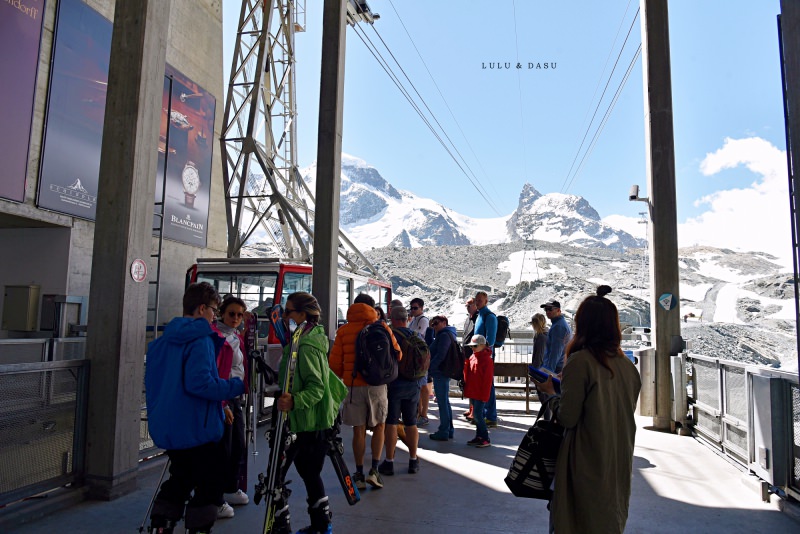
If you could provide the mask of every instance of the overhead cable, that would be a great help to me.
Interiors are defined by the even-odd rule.
[[[625,40],[622,45],[618,54],[611,72],[609,73],[607,81],[593,113],[592,118],[586,129],[579,147],[574,157],[569,170],[564,180],[561,190],[562,193],[565,193],[568,186],[574,179],[575,175],[570,178],[572,171],[584,145],[598,111],[620,59],[635,23],[639,14],[639,9],[637,9],[626,36]]]
[[[421,101],[452,146],[461,158],[462,162],[459,161],[428,119],[380,52],[372,41],[358,25],[353,27],[358,36],[383,69],[405,97],[448,154],[487,204],[498,216],[503,216],[482,187],[478,178],[473,179],[465,169],[468,165],[448,136],[445,131],[401,67],[400,68],[406,78],[409,82]],[[381,37],[382,42],[399,67],[399,63]]]

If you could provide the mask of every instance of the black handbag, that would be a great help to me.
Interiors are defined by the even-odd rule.
[[[533,425],[529,428],[520,445],[504,480],[514,496],[547,500],[552,499],[552,492],[551,488],[555,470],[557,457],[564,433],[564,428],[555,421],[550,421],[541,419],[547,404],[545,403],[541,408]]]

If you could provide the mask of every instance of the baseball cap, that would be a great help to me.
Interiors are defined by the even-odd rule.
[[[546,308],[548,307],[561,309],[560,302],[554,299],[550,299],[545,303],[541,305],[540,304],[540,308]]]
[[[468,346],[487,345],[487,343],[486,338],[482,335],[474,335],[471,339],[469,343],[467,343]]]

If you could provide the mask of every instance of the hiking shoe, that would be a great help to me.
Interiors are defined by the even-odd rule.
[[[375,488],[379,489],[383,487],[383,481],[381,476],[376,469],[371,469],[367,477],[366,478],[366,482]]]
[[[314,528],[313,525],[310,525],[297,531],[297,534],[332,534],[332,525],[333,524],[329,523],[326,529],[321,531]]]
[[[469,440],[466,444],[469,446],[476,446],[483,441],[483,439],[478,437],[476,437],[471,440]]]
[[[245,492],[240,489],[233,493],[228,493],[224,495],[224,498],[227,503],[233,506],[241,505],[245,505],[249,503],[249,498]]]
[[[363,472],[355,472],[352,477],[355,485],[357,489],[362,490],[366,490],[366,484],[365,477]]]
[[[394,476],[394,462],[389,462],[385,459],[378,467],[378,472],[383,475],[390,476]]]
[[[429,419],[428,417],[420,416],[417,420],[417,426],[427,426],[429,423]]]
[[[225,501],[218,509],[217,515],[217,519],[221,519],[232,518],[234,517],[234,511],[232,507]]]
[[[430,434],[429,437],[431,440],[438,441],[448,441],[449,437],[446,435],[441,434],[437,433]]]
[[[478,448],[483,448],[488,447],[491,445],[490,440],[489,440],[485,438],[479,438],[479,441],[474,446]]]
[[[488,419],[485,419],[486,426],[490,428],[495,428],[499,425],[498,424],[497,420],[491,420],[487,418]]]
[[[408,472],[410,474],[415,474],[419,472],[419,460],[418,458],[416,459],[409,459]]]

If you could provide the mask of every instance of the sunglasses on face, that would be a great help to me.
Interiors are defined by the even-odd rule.
[[[543,309],[547,312],[552,311],[557,308],[550,307],[546,307]]]
[[[242,318],[244,315],[245,314],[241,312],[230,311],[226,312],[226,315],[231,318]]]

